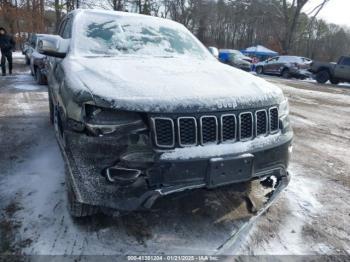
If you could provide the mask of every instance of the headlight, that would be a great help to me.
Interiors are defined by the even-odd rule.
[[[146,127],[142,118],[140,114],[132,112],[123,111],[109,108],[98,107],[90,104],[85,104],[85,117],[86,125],[87,129],[91,131],[95,135],[101,135],[110,134],[116,132],[122,132],[128,130],[144,130]]]
[[[289,105],[288,100],[286,97],[285,100],[280,103],[279,106],[279,117],[281,118],[285,116],[289,115]]]
[[[85,113],[86,121],[92,124],[101,125],[121,124],[133,122],[139,120],[140,120],[140,118],[139,114],[131,112],[117,110],[109,108],[98,107],[93,105],[87,104],[85,104]]]
[[[289,116],[289,105],[287,97],[286,99],[282,101],[279,105],[279,116],[280,126],[282,129],[283,130],[287,129],[290,125]]]

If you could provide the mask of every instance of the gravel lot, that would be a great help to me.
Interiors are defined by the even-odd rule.
[[[149,213],[135,213],[123,218],[117,218],[101,216],[79,222],[72,221],[67,212],[64,179],[64,164],[48,119],[47,87],[36,85],[23,63],[24,59],[18,53],[15,59],[17,71],[14,76],[0,77],[0,254],[20,253],[31,254],[154,254],[216,254],[220,246],[232,236],[242,224],[244,220],[241,201],[226,200],[224,194],[205,193],[205,198],[194,195],[179,199],[175,197],[168,199],[164,208],[161,202],[159,208]],[[226,254],[253,254],[257,255],[274,254],[350,254],[350,86],[319,85],[310,81],[285,80],[272,77],[264,77],[281,87],[290,101],[292,124],[295,132],[294,153],[290,169],[293,180],[274,205],[247,230],[240,237],[233,246],[219,252]]]

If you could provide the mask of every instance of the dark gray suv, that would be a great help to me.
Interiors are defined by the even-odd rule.
[[[280,88],[250,74],[221,63],[183,26],[173,21],[147,16],[126,13],[90,10],[78,10],[69,14],[62,22],[58,36],[46,35],[40,43],[41,52],[49,56],[49,98],[51,117],[67,166],[66,182],[67,181],[70,211],[73,216],[86,216],[102,210],[115,209],[122,211],[150,208],[158,197],[198,188],[215,188],[274,176],[276,190],[287,186],[289,176],[287,171],[293,133],[289,123],[288,103]]]
[[[269,59],[265,61],[259,63],[255,66],[257,74],[265,74],[276,75],[281,76],[285,78],[296,77],[296,78],[305,79],[310,77],[313,75],[309,71],[312,60],[304,57],[294,56],[277,56]]]

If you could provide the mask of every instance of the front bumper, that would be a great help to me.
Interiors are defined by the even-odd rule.
[[[301,69],[295,68],[291,70],[290,71],[290,72],[293,77],[302,78],[312,78],[313,75],[309,70],[305,69]]]
[[[233,184],[274,176],[279,182],[279,186],[286,186],[289,177],[287,172],[291,143],[293,135],[292,130],[285,133],[280,133],[263,138],[258,138],[251,141],[220,145],[188,148],[179,149],[165,152],[154,152],[153,157],[146,157],[135,148],[135,150],[128,149],[129,154],[125,155],[125,146],[114,139],[101,141],[100,138],[90,137],[72,132],[67,135],[67,142],[62,151],[68,166],[67,176],[79,202],[102,207],[128,211],[151,207],[157,198],[174,193],[199,188],[208,188],[207,176],[210,162],[212,158],[236,158],[250,153],[253,157],[252,171],[250,176],[238,177],[229,182]],[[142,174],[132,183],[126,185],[111,183],[103,175],[103,170],[116,164],[116,158],[118,158],[118,165],[123,165],[129,168],[140,170]],[[134,157],[125,157],[130,155]]]

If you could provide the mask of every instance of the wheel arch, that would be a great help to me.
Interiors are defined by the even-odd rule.
[[[321,66],[323,67],[321,67],[315,72],[316,74],[322,71],[328,71],[331,75],[331,71],[329,67]]]

